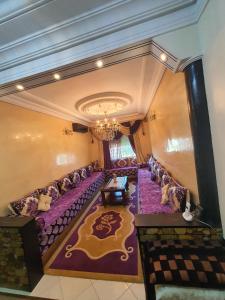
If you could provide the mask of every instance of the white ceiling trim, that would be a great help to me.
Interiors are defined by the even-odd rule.
[[[88,120],[84,117],[80,118],[76,113],[72,113],[68,110],[58,105],[52,103],[42,98],[33,95],[27,92],[24,92],[20,94],[22,95],[11,95],[4,97],[1,98],[1,101],[5,102],[25,108],[35,111],[39,112],[66,120],[68,120],[74,122],[79,122],[85,125],[89,124]]]
[[[23,74],[24,78],[34,72],[43,71],[80,59],[90,57],[90,55],[95,55],[135,42],[185,26],[196,23],[202,10],[206,6],[207,0],[201,0],[205,5],[197,5],[199,1],[193,5],[194,1],[178,1],[172,0],[169,14],[168,7],[164,14],[167,12],[168,14],[162,16],[163,12],[163,7],[160,14],[159,10],[153,15],[152,10],[148,9],[143,12],[134,14],[126,18],[126,10],[124,10],[124,19],[107,25],[100,24],[103,26],[79,34],[61,42],[54,44],[49,47],[49,41],[57,40],[54,37],[54,32],[46,36],[35,39],[21,44],[19,48],[9,50],[4,54],[5,58],[0,67],[2,71],[0,75],[0,81],[5,82],[4,77],[8,80],[15,80],[15,72],[6,71],[10,68],[18,69],[18,73]],[[72,36],[72,33],[78,32],[77,27],[80,23],[76,23],[74,28],[73,24],[65,29],[57,30],[57,36]],[[175,6],[172,9],[172,4],[180,5],[188,6],[173,13]],[[27,62],[31,62],[29,64],[30,68],[21,66]],[[102,18],[108,20],[110,15],[108,11],[108,15]],[[37,49],[37,45],[47,45],[41,48]],[[18,57],[18,52],[25,54]],[[132,35],[129,33],[132,25]],[[110,13],[115,13],[113,8]],[[31,47],[34,41],[35,46]],[[127,6],[130,2],[126,2]],[[94,23],[90,21],[90,25]],[[82,21],[80,25],[82,26]]]
[[[65,28],[76,24],[94,16],[107,12],[109,10],[125,4],[133,0],[115,0],[107,4],[103,5],[102,5],[97,8],[69,19],[56,25],[50,26],[47,28],[43,30],[38,31],[32,34],[26,36],[22,38],[16,40],[1,47],[0,48],[0,53],[3,51],[8,50],[12,48],[28,42],[32,41],[37,38],[39,38],[57,31],[64,30]],[[48,2],[52,1],[56,1],[54,0],[40,0]]]
[[[15,18],[19,17],[25,14],[41,7],[42,6],[46,5],[50,2],[54,1],[56,0],[36,0],[32,3],[27,5],[27,1],[19,1],[24,2],[24,6],[23,3],[19,5],[22,7],[19,9],[16,7],[14,11],[10,13],[3,15],[0,19],[0,25],[1,25],[9,21],[11,21]],[[12,3],[7,3],[7,5],[10,5]],[[3,4],[0,4],[0,8],[1,10],[1,5]],[[18,6],[18,3],[17,4]]]
[[[149,88],[147,91],[146,99],[149,99],[149,101],[143,101],[143,111],[144,111],[146,115],[148,111],[152,102],[157,91],[163,76],[166,69],[164,65],[160,65],[162,66],[154,70],[153,75],[152,77],[153,79],[151,82],[151,87],[149,84]]]
[[[27,92],[23,92],[23,95],[11,95],[4,97],[2,97],[0,101],[15,105],[34,111],[39,112],[66,120],[73,122],[78,122],[84,125],[89,126],[93,125],[96,122],[89,121],[87,118],[79,116],[75,113],[71,113],[70,111],[39,97],[33,95]],[[120,122],[133,121],[131,120],[143,119],[145,116],[145,114],[137,113],[129,114],[123,116],[118,116],[117,119]]]
[[[146,63],[147,57],[143,57],[141,64],[141,70],[139,80],[139,85],[140,87],[139,92],[138,99],[136,99],[137,103],[137,112],[141,112],[142,97],[143,91],[143,83],[145,75],[146,69]]]

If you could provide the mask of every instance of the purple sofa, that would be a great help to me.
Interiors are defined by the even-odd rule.
[[[186,204],[187,191],[190,195],[190,192],[186,188],[180,185],[156,159],[152,156],[151,156],[148,163],[148,168],[138,170],[138,183],[139,193],[140,213],[147,214],[167,213],[171,213],[185,210],[184,209]],[[167,185],[168,188],[166,193],[167,199],[167,204],[161,204],[162,196],[162,189]]]
[[[162,187],[155,182],[156,181],[151,180],[151,175],[148,169],[139,169],[138,172],[138,189],[139,197],[140,213],[145,214],[169,213],[170,213],[174,212],[173,211],[170,205],[162,205],[160,204],[162,195],[161,188]]]
[[[113,176],[113,174],[116,174],[118,176],[127,176],[131,178],[137,178],[138,170],[138,164],[136,160],[136,158],[126,158],[122,159],[119,159],[112,161],[112,168],[110,169],[106,169],[105,172],[106,178],[107,180]]]
[[[40,244],[40,249],[43,255],[78,213],[79,213],[86,202],[94,197],[105,180],[105,176],[104,172],[94,172],[92,166],[90,166],[76,170],[57,180],[44,188],[38,189],[21,199],[10,203],[9,208],[14,215],[34,216],[38,226],[38,236]],[[47,195],[52,198],[50,210],[46,211],[38,211],[38,199],[41,194]]]

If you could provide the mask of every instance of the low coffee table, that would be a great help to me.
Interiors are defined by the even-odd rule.
[[[122,177],[117,177],[117,182],[115,185],[114,180],[115,179],[110,179],[108,182],[101,190],[102,201],[103,205],[109,204],[114,205],[123,204],[121,205],[126,205],[127,203],[127,199],[126,192],[127,192],[129,188],[128,177],[126,176]]]

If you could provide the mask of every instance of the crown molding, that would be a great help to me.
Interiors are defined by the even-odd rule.
[[[15,95],[11,95],[6,97],[2,97],[0,101],[25,108],[34,111],[42,113],[65,120],[67,120],[73,122],[77,122],[84,125],[89,126],[94,126],[92,125],[96,123],[95,122],[87,120],[86,118],[81,117],[77,117],[76,114],[73,114],[69,111],[65,109],[60,106],[56,105],[41,98],[30,94],[24,91],[22,96]],[[131,114],[123,116],[118,116],[117,118],[118,122],[122,122],[131,121],[139,119],[144,119],[145,115],[140,113],[133,113],[135,114]]]
[[[18,39],[10,43],[8,43],[0,47],[0,53],[6,50],[10,50],[12,48],[20,46],[20,45],[34,40],[35,39],[40,38],[55,32],[58,31],[63,30],[67,27],[74,25],[87,19],[103,13],[107,11],[132,1],[133,0],[114,0],[107,4],[99,6],[98,8],[90,10],[87,12],[66,20],[55,25],[49,27],[45,29],[38,31],[34,33]],[[56,1],[54,0],[39,0],[42,2],[46,2],[46,4],[51,1]]]
[[[35,2],[27,5],[25,5],[21,8],[20,9],[16,9],[14,12],[7,14],[4,16],[0,18],[0,25],[1,25],[23,15],[41,7],[48,4],[49,3],[54,1],[56,0],[36,0]],[[0,3],[0,9],[1,7],[2,3],[1,5]]]
[[[98,57],[92,57],[89,59],[81,60],[81,61],[66,65],[61,68],[59,68],[28,77],[23,79],[19,81],[13,81],[8,84],[4,84],[0,85],[0,96],[5,96],[13,93],[17,93],[16,84],[22,84],[26,90],[51,83],[55,82],[55,79],[53,77],[53,73],[60,73],[62,80],[86,73],[92,71],[97,70],[95,63]],[[129,47],[123,48],[118,49],[115,51],[108,52],[101,56],[104,62],[104,67],[106,67],[135,58],[150,55],[162,63],[166,67],[172,71],[176,70],[179,63],[178,59],[161,47],[152,41],[149,41],[139,44],[130,45]],[[161,62],[160,56],[164,52],[167,56],[167,62]]]
[[[183,72],[186,67],[192,63],[203,58],[203,55],[198,55],[200,56],[197,56],[185,59],[181,61],[177,69],[178,72]]]
[[[82,59],[118,48],[133,43],[139,42],[153,37],[160,34],[192,24],[197,22],[202,9],[204,9],[204,5],[197,5],[199,1],[189,0],[170,0],[169,2],[159,1],[158,7],[150,7],[152,2],[144,0],[142,1],[121,1],[111,2],[112,6],[101,10],[90,13],[85,16],[71,20],[67,23],[59,24],[55,27],[34,35],[29,36],[22,40],[18,40],[1,48],[2,56],[5,60],[0,65],[0,82],[4,83],[61,66]],[[49,41],[59,41],[59,42],[49,45]],[[206,5],[207,0],[201,0],[201,2]],[[110,24],[109,20],[114,20]],[[132,29],[132,34],[129,33]],[[66,37],[68,38],[61,40]]]
[[[35,96],[27,92],[22,92],[21,95],[10,95],[6,97],[1,97],[0,101],[15,105],[31,110],[49,115],[56,117],[73,122],[78,122],[84,125],[88,126],[89,124],[88,120],[85,118],[80,118],[76,113],[72,113],[68,110],[67,110],[40,97]]]

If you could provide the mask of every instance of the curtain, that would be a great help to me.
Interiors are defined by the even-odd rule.
[[[120,140],[114,140],[109,143],[110,155],[111,160],[115,160],[122,157],[121,153]]]
[[[122,136],[120,140],[114,140],[109,142],[110,155],[111,159],[111,160],[124,159],[122,158],[135,157],[136,155],[134,149],[133,151],[133,146],[132,146],[128,137],[124,136]]]
[[[106,140],[102,141],[103,145],[104,162],[104,168],[107,169],[111,169],[112,167],[110,155],[109,142],[110,141],[104,141]]]
[[[139,135],[139,131],[137,131],[134,135],[133,133],[133,137],[135,148],[137,160],[138,163],[142,163],[145,162],[145,158],[142,151],[142,148]]]

